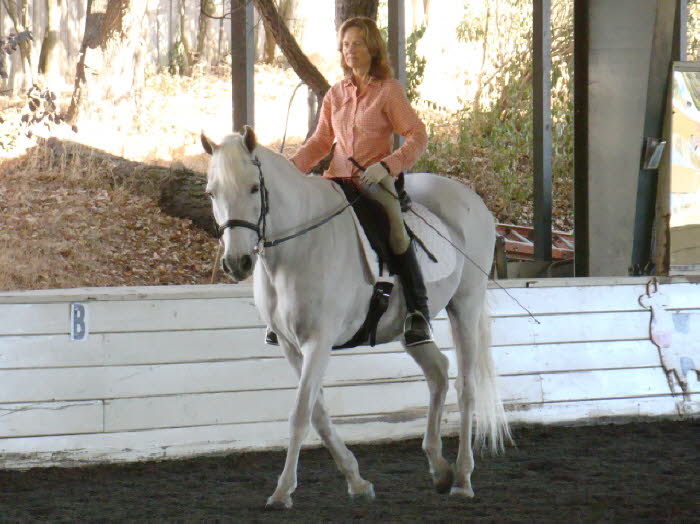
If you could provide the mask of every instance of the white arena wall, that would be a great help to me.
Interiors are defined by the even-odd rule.
[[[278,348],[263,345],[264,327],[257,314],[250,285],[219,285],[0,292],[0,468],[13,468],[181,457],[202,453],[284,447],[287,437],[287,418],[294,397],[295,377]],[[681,358],[689,389],[685,396],[667,378],[658,349],[650,340],[651,312],[638,303],[649,279],[641,278],[500,281],[502,286],[537,317],[539,325],[503,291],[492,284],[489,293],[493,323],[493,350],[501,392],[513,423],[591,423],[620,418],[697,416],[700,412],[700,388],[695,371],[700,363],[700,284],[681,277],[660,280],[659,289],[669,298],[665,306],[673,321],[674,358]],[[397,343],[334,352],[324,384],[327,403],[340,432],[350,443],[391,440],[423,435],[428,391],[418,367]],[[455,358],[445,314],[433,322],[437,341],[450,359],[450,377],[455,375]],[[450,388],[444,419],[444,434],[455,434],[458,420],[454,388]],[[77,304],[78,318],[71,320],[72,304]],[[314,433],[308,443],[320,444]]]

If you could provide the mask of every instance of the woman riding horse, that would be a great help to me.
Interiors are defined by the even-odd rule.
[[[325,94],[316,131],[290,160],[304,173],[308,172],[335,147],[333,158],[324,176],[338,183],[353,206],[372,246],[388,264],[391,272],[397,274],[403,287],[408,312],[404,324],[404,336],[407,347],[431,341],[427,295],[422,275],[411,240],[404,224],[395,183],[397,177],[414,164],[427,147],[426,128],[411,106],[400,83],[394,78],[392,69],[388,62],[388,53],[380,32],[373,20],[361,16],[344,21],[338,33],[340,60],[345,77]],[[402,146],[392,152],[393,132],[402,135],[405,140]],[[269,330],[265,341],[274,344],[277,336]],[[358,166],[368,166],[363,172]]]

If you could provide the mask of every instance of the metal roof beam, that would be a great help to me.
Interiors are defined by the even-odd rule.
[[[233,131],[241,131],[244,125],[254,126],[254,86],[253,69],[255,57],[254,52],[254,9],[252,0],[231,0],[231,51],[232,61],[231,65],[232,95],[232,115]]]
[[[551,27],[550,21],[551,9],[551,0],[534,0],[533,5],[533,142],[534,224],[534,254],[536,260],[545,261],[552,260],[552,145],[551,122]]]

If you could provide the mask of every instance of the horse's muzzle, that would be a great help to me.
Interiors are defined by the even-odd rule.
[[[249,277],[252,273],[254,265],[253,258],[249,255],[243,255],[237,258],[231,257],[222,257],[222,267],[223,271],[237,281],[242,281]]]

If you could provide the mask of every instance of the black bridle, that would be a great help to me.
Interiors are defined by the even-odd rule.
[[[261,207],[260,214],[258,218],[257,225],[249,221],[234,219],[227,220],[223,225],[217,225],[217,238],[221,238],[227,229],[239,227],[250,229],[258,234],[258,239],[254,252],[259,252],[261,244],[263,248],[274,247],[282,243],[302,235],[325,224],[335,217],[339,215],[352,205],[362,195],[358,195],[352,202],[349,202],[333,213],[316,223],[287,236],[273,240],[266,240],[266,218],[269,213],[269,195],[262,170],[261,163],[257,157],[253,157],[252,162],[258,169],[259,177],[259,188]]]
[[[257,157],[253,157],[252,162],[258,169],[259,177],[259,189],[261,209],[257,224],[248,221],[237,219],[230,219],[221,225],[217,225],[217,238],[221,238],[227,229],[239,227],[250,229],[257,233],[258,239],[257,245],[265,242],[266,228],[266,217],[269,212],[269,194],[265,182],[261,167],[261,163]]]

